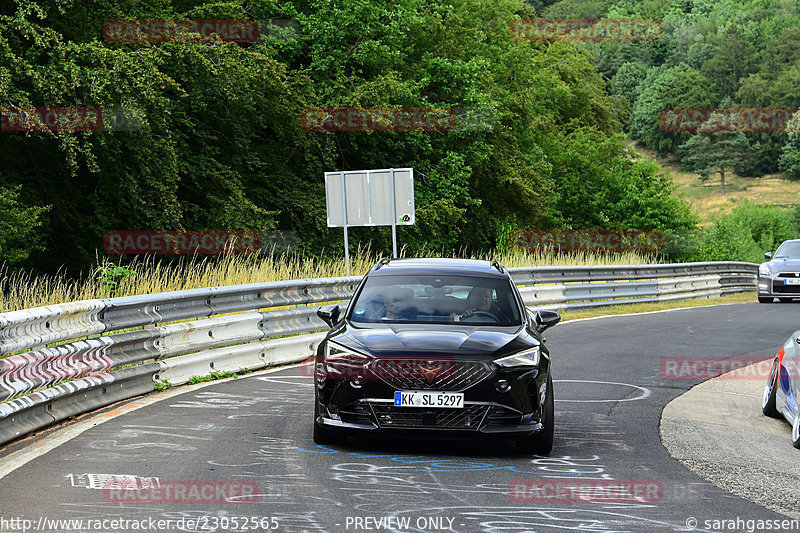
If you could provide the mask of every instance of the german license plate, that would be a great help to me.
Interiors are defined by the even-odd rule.
[[[464,408],[464,394],[438,391],[396,391],[394,394],[394,405],[400,407],[416,407],[439,408]]]
[[[800,285],[800,278],[788,278],[784,280],[787,285]]]

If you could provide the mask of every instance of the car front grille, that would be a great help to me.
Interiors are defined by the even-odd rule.
[[[371,403],[370,405],[381,428],[413,428],[446,429],[478,430],[491,407],[484,405],[468,405],[460,409],[441,409],[431,408],[397,407],[388,403]]]
[[[451,359],[405,358],[381,358],[373,361],[370,367],[372,374],[397,390],[428,390],[461,391],[473,386],[493,374],[493,368],[487,363],[479,361],[463,361]]]
[[[800,294],[800,285],[787,285],[783,283],[783,281],[775,280],[772,285],[772,292],[775,294]]]
[[[791,278],[800,277],[800,272],[782,272],[777,275],[777,277],[784,278]]]

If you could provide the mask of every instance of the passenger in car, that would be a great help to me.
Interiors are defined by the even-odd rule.
[[[417,310],[414,301],[414,294],[412,290],[407,288],[394,288],[387,292],[384,298],[384,305],[386,309],[386,313],[383,320],[416,320],[417,316]]]

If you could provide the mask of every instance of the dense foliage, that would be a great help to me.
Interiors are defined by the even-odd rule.
[[[784,209],[773,206],[764,206],[745,201],[730,212],[717,218],[712,226],[700,231],[693,245],[688,250],[690,259],[702,261],[746,261],[760,263],[764,261],[764,252],[774,252],[784,240],[796,238],[800,233],[800,207],[793,209]]]
[[[800,105],[800,3],[796,0],[594,0],[590,2],[575,0],[532,0],[532,5],[539,5],[544,16],[579,17],[632,17],[662,20],[663,38],[655,42],[628,43],[624,42],[591,43],[587,46],[595,52],[595,64],[606,80],[612,93],[626,99],[632,113],[627,128],[633,138],[663,155],[676,153],[680,145],[688,141],[691,133],[665,130],[659,126],[659,112],[673,108],[758,108],[797,110]],[[756,176],[785,170],[792,176],[799,176],[800,150],[795,136],[782,131],[745,133],[753,146],[759,145],[755,154],[741,169],[742,174]]]
[[[341,230],[326,228],[323,171],[412,166],[416,172],[417,225],[399,230],[399,240],[414,253],[424,249],[488,251],[510,228],[633,228],[684,231],[695,224],[685,203],[672,197],[672,182],[654,164],[632,161],[620,133],[628,109],[624,99],[608,95],[607,82],[632,103],[634,124],[642,113],[639,97],[649,90],[635,81],[640,78],[672,87],[693,87],[699,80],[713,80],[696,101],[713,103],[719,94],[733,91],[761,66],[754,55],[745,70],[718,76],[695,61],[697,68],[667,59],[679,53],[677,42],[602,50],[598,71],[589,48],[581,43],[513,41],[508,26],[512,19],[536,16],[535,6],[516,0],[82,0],[10,0],[0,2],[0,106],[10,108],[49,107],[93,107],[134,109],[142,124],[134,131],[0,132],[0,261],[52,272],[65,263],[73,273],[91,264],[107,230],[178,229],[290,230],[299,236],[298,249],[309,254],[341,253]],[[490,125],[435,132],[320,132],[303,129],[300,117],[308,107],[462,107],[490,113]],[[269,22],[259,43],[183,42],[144,44],[108,43],[103,38],[103,22],[113,19],[258,19]],[[742,31],[732,37],[725,33],[686,56],[715,59],[722,49],[735,54],[751,34]],[[352,247],[370,243],[374,252],[391,250],[387,228],[360,228],[351,232]],[[789,34],[773,43],[790,55]],[[776,37],[789,27],[777,21]]]

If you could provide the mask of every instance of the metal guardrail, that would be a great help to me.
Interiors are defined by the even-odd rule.
[[[711,298],[732,293],[756,289],[758,265],[744,262],[708,262],[649,265],[547,267],[525,267],[508,269],[520,289],[525,304],[544,308],[573,310],[604,306],[694,298]]]
[[[0,314],[0,357],[12,353],[0,360],[0,402],[0,445],[69,417],[152,391],[155,381],[166,380],[175,385],[186,383],[193,376],[202,376],[214,371],[243,371],[303,360],[313,353],[328,327],[316,317],[315,303],[349,300],[361,278],[353,277],[293,280],[187,290],[138,296],[72,302]],[[757,265],[749,263],[696,263],[688,264],[509,268],[526,305],[554,309],[571,309],[686,298],[717,297],[727,293],[756,290]]]

